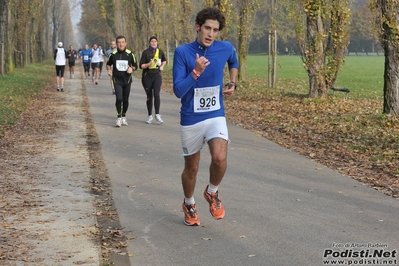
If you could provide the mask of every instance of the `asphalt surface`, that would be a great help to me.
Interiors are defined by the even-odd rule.
[[[180,177],[183,168],[179,132],[179,99],[164,92],[161,93],[161,114],[164,121],[162,125],[145,123],[147,115],[145,103],[146,97],[139,78],[133,81],[127,117],[129,125],[116,129],[115,97],[111,92],[108,77],[103,77],[97,86],[85,80],[92,115],[102,148],[102,153],[112,184],[113,196],[121,224],[125,232],[134,237],[128,240],[128,252],[133,255],[130,259],[131,265],[271,265],[275,266],[300,265],[332,265],[334,260],[341,260],[341,265],[399,265],[396,252],[399,248],[399,201],[271,142],[233,124],[228,124],[231,142],[228,151],[228,169],[219,190],[227,214],[223,220],[212,220],[202,193],[207,184],[210,158],[208,148],[202,150],[200,167],[195,195],[201,226],[191,227],[184,225],[181,207],[183,196]]]

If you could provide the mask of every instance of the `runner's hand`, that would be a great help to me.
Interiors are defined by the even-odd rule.
[[[223,91],[223,94],[227,96],[229,96],[233,94],[235,90],[236,84],[234,82],[230,82],[230,84],[229,82]]]
[[[149,67],[153,67],[156,63],[156,61],[155,60],[151,60],[149,63]]]
[[[203,56],[201,56],[201,57],[197,54],[196,53],[196,58],[195,62],[196,64],[195,68],[198,72],[202,74],[205,71],[206,67],[211,63]]]
[[[108,70],[107,71],[108,74],[111,78],[112,76],[112,70],[110,69]]]

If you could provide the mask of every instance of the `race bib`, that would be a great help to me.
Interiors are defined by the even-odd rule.
[[[219,96],[220,90],[220,86],[214,86],[216,87],[195,88],[194,91],[194,112],[198,113],[201,112],[206,112],[210,111],[219,110],[220,108],[220,101]]]
[[[129,67],[128,62],[127,60],[116,60],[116,69],[119,71],[127,71],[128,67]]]
[[[86,60],[90,59],[89,58],[87,55],[84,55],[83,59]]]

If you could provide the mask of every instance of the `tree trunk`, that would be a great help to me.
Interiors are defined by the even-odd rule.
[[[238,80],[241,81],[245,81],[247,77],[246,72],[246,57],[248,48],[247,47],[247,38],[246,31],[247,33],[246,22],[246,17],[245,12],[242,12],[242,14],[240,14],[240,20],[239,24],[240,24],[239,30],[238,43],[238,61],[240,62],[240,66],[238,70]]]
[[[238,70],[238,80],[241,81],[245,81],[247,76],[246,71],[247,63],[246,54],[239,53],[238,56],[238,61],[240,62],[240,66]]]
[[[385,58],[384,81],[384,96],[383,113],[394,115],[396,116],[399,115],[399,75],[398,71],[399,67],[399,63],[398,48],[391,44],[386,44],[384,48],[385,52]]]
[[[385,54],[384,84],[384,94],[383,113],[397,116],[399,113],[399,75],[398,71],[399,67],[399,43],[397,39],[397,25],[399,24],[399,20],[397,15],[399,10],[399,6],[396,2],[380,1],[380,6],[381,18],[384,18],[381,20],[382,32],[381,39]]]
[[[7,26],[5,35],[6,39],[5,54],[6,60],[5,58],[6,70],[8,72],[13,72],[15,68],[14,53],[14,47],[15,39],[10,36],[13,36],[13,28],[15,23],[11,12],[11,10],[8,6],[7,11],[7,16],[6,14],[7,20],[6,24]]]
[[[0,1],[0,65],[0,74],[3,75],[5,74],[5,48],[4,50],[6,40],[7,22],[7,13],[6,2],[7,1],[4,0]]]
[[[4,43],[5,42],[5,38],[7,26],[6,21],[7,23],[7,13],[6,2],[7,1],[4,0],[0,1],[0,43]]]
[[[56,3],[56,0],[53,0],[52,3],[52,22],[53,26],[52,39],[52,47],[54,50],[56,46],[57,48],[58,38],[58,30],[59,26],[58,17],[58,3]]]
[[[326,88],[325,73],[325,52],[323,38],[324,40],[324,30],[323,23],[320,14],[313,19],[308,17],[307,20],[307,39],[309,43],[308,50],[309,48],[309,52],[306,56],[307,66],[307,70],[309,78],[309,97],[312,98],[325,95],[327,92]]]
[[[238,72],[238,81],[245,81],[247,77],[246,68],[246,58],[248,53],[249,47],[249,42],[251,37],[252,29],[252,25],[254,18],[254,14],[259,5],[259,1],[254,1],[242,0],[238,2],[239,17],[238,34],[238,57],[240,65]]]

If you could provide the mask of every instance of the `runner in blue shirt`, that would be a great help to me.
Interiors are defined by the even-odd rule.
[[[83,64],[84,69],[85,79],[87,79],[90,74],[89,75],[90,68],[90,64],[92,56],[92,53],[90,48],[89,50],[89,46],[87,43],[84,48],[81,52],[81,56]]]
[[[185,225],[200,225],[194,198],[194,192],[200,157],[200,151],[206,141],[208,143],[212,159],[211,159],[209,183],[205,189],[203,196],[208,201],[210,214],[216,219],[224,218],[225,211],[219,196],[218,187],[224,176],[227,166],[227,146],[229,141],[224,109],[223,99],[224,95],[231,95],[235,89],[235,83],[238,71],[238,62],[235,49],[230,42],[216,40],[220,32],[225,26],[225,17],[217,8],[205,8],[197,14],[195,28],[197,32],[197,37],[195,41],[178,47],[174,53],[173,74],[173,87],[175,95],[181,99],[180,122],[180,133],[185,165],[181,176],[184,195],[184,200],[182,206],[185,216],[184,221]],[[230,81],[224,89],[224,66],[228,63]]]

